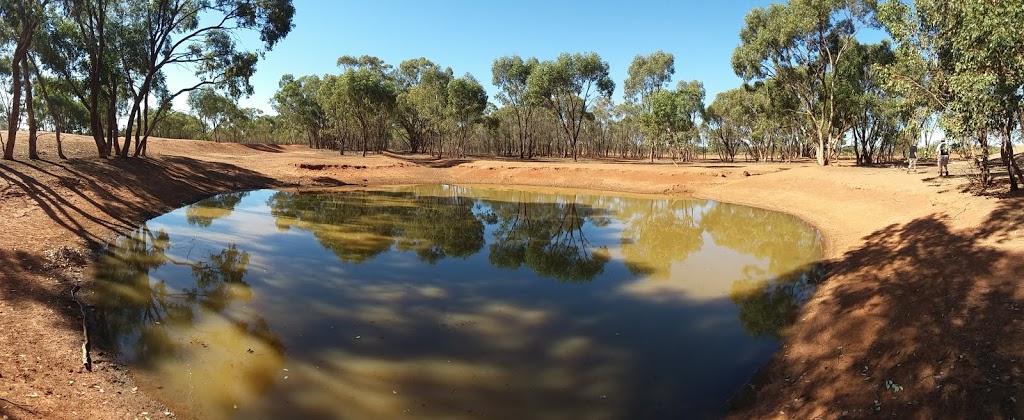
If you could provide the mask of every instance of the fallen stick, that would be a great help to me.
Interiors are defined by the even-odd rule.
[[[0,401],[2,401],[10,404],[17,408],[18,408],[34,415],[38,415],[35,412],[19,404],[2,397],[0,397]]]
[[[80,289],[80,285],[75,285],[70,292],[73,299],[79,306],[82,316],[82,329],[83,333],[82,352],[82,362],[85,368],[89,371],[91,371],[91,359],[89,353],[90,342],[87,325],[87,318],[84,306],[75,294]]]

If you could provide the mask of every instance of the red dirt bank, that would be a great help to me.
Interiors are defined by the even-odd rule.
[[[75,249],[91,248],[153,216],[219,192],[265,187],[444,183],[548,186],[702,197],[786,211],[817,225],[826,239],[825,256],[830,275],[785,338],[784,347],[738,396],[732,414],[734,418],[939,417],[1019,417],[1024,399],[1024,327],[1019,320],[1024,301],[1024,205],[1021,197],[977,197],[959,192],[965,178],[935,178],[933,172],[910,174],[891,168],[816,167],[810,164],[758,164],[598,162],[470,160],[435,160],[420,156],[346,156],[294,146],[248,146],[172,140],[151,140],[151,159],[97,160],[87,138],[72,138],[66,142],[70,161],[58,161],[52,151],[41,161],[0,162],[0,333],[0,418],[109,418],[164,417],[164,408],[133,387],[128,373],[99,348],[93,351],[94,371],[86,371],[80,364],[81,323],[79,309],[70,296],[71,286],[81,279],[88,295],[88,282],[82,274],[84,260],[73,252],[52,252],[66,246]],[[51,148],[52,135],[43,136],[42,147]],[[897,393],[887,383],[903,387]]]

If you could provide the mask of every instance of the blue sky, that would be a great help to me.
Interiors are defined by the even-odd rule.
[[[456,75],[471,74],[479,80],[493,97],[496,89],[491,83],[491,63],[498,57],[514,54],[546,60],[553,59],[561,52],[595,52],[608,62],[616,85],[615,102],[622,102],[622,85],[634,55],[662,50],[674,54],[676,71],[673,81],[697,79],[705,84],[708,104],[717,93],[737,86],[742,82],[731,70],[730,59],[746,14],[754,7],[769,5],[772,1],[738,0],[699,1],[695,0],[542,1],[432,0],[365,0],[361,1],[295,0],[294,31],[259,63],[253,80],[255,95],[240,101],[240,105],[273,112],[268,102],[277,89],[277,84],[283,74],[303,75],[337,73],[336,60],[341,55],[374,55],[393,65],[410,58],[425,57],[442,66],[451,67]],[[171,89],[179,88],[187,82],[187,72],[172,69],[168,75]],[[239,39],[251,48],[258,48],[258,38],[247,34]],[[184,97],[175,103],[177,109],[186,110]]]

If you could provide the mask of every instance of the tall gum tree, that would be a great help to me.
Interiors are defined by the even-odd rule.
[[[536,109],[539,105],[539,98],[530,94],[528,87],[528,80],[530,75],[540,62],[535,58],[524,59],[516,55],[497,58],[492,65],[492,83],[501,90],[496,97],[502,105],[510,109],[515,118],[519,145],[519,159],[529,159],[533,157],[534,147],[531,135],[531,127]]]
[[[746,17],[744,26],[740,33],[741,44],[733,52],[732,63],[735,73],[746,81],[774,78],[799,99],[801,112],[807,120],[815,147],[817,161],[821,166],[830,164],[830,148],[841,140],[847,128],[837,116],[837,86],[840,82],[840,73],[836,71],[840,63],[849,54],[859,28],[869,24],[876,6],[872,0],[791,0],[784,4],[773,4],[767,7],[753,9]]]
[[[291,30],[294,11],[291,0],[163,0],[159,1],[61,0],[59,13],[54,16],[54,54],[42,63],[49,69],[70,80],[77,80],[75,93],[90,112],[90,128],[100,156],[108,156],[112,150],[124,158],[129,154],[128,137],[123,148],[118,143],[119,100],[128,104],[126,132],[127,136],[136,135],[135,156],[145,151],[145,141],[155,124],[149,124],[149,102],[157,95],[154,117],[158,118],[174,98],[206,86],[221,89],[234,98],[253,93],[249,81],[259,57],[283,39]],[[163,70],[169,65],[194,70],[197,82],[173,92],[159,92],[164,82]],[[244,51],[235,42],[238,32],[253,31],[259,34],[264,50]],[[141,128],[135,125],[137,120],[141,120]]]
[[[472,75],[466,74],[465,76],[452,80],[447,86],[449,101],[448,100],[449,115],[453,120],[456,132],[458,136],[457,152],[461,157],[465,157],[466,140],[472,127],[483,118],[488,102],[488,95],[483,87]]]
[[[281,117],[285,124],[307,135],[308,146],[312,148],[321,148],[333,146],[325,143],[324,136],[329,124],[327,112],[317,100],[317,94],[322,80],[317,76],[304,76],[297,78],[290,74],[285,74],[278,83],[279,89],[271,99],[271,106]],[[342,153],[345,148],[341,147]]]
[[[950,86],[953,92],[950,106],[953,118],[958,118],[965,128],[989,131],[1001,137],[1001,158],[1007,170],[1011,191],[1018,191],[1020,182],[1024,182],[1024,175],[1013,156],[1013,138],[1018,122],[1024,123],[1024,117],[1021,113],[1021,103],[1024,98],[1024,34],[1018,26],[1024,19],[1024,3],[1018,1],[998,0],[994,1],[962,0],[955,2],[936,2],[928,5],[939,20],[941,46],[940,61],[950,74]],[[980,152],[987,155],[988,149]]]
[[[11,65],[11,105],[8,115],[8,140],[5,144],[3,158],[12,161],[15,145],[17,132],[20,121],[22,95],[23,89],[26,95],[25,101],[32,131],[29,140],[29,149],[30,159],[39,159],[36,149],[34,111],[32,104],[32,94],[30,77],[31,73],[28,58],[36,32],[44,21],[49,0],[7,0],[0,3],[0,15],[4,20],[4,32],[8,32],[7,36],[13,41],[13,49]]]
[[[394,75],[398,90],[396,113],[398,123],[402,128],[413,152],[424,151],[431,145],[435,146],[439,157],[441,156],[444,138],[448,132],[445,115],[447,107],[447,86],[454,78],[452,68],[444,68],[423,57],[402,61]]]
[[[666,116],[672,114],[664,112],[665,106],[675,103],[674,94],[671,99],[661,95],[660,104],[663,112],[659,116],[655,116],[653,99],[666,88],[675,72],[674,55],[660,50],[649,55],[636,55],[628,68],[628,76],[624,84],[624,98],[632,111],[636,112],[637,120],[644,123],[646,141],[650,147],[650,160],[654,161],[657,148],[665,137],[664,125]]]
[[[562,53],[556,60],[541,62],[529,77],[528,84],[533,93],[544,98],[555,112],[562,128],[569,142],[569,147],[574,160],[578,160],[578,138],[589,106],[599,97],[611,97],[615,87],[614,81],[609,77],[609,66],[597,53]]]
[[[912,4],[891,0],[879,5],[879,19],[895,41],[897,61],[883,69],[887,85],[909,99],[917,102],[927,111],[921,121],[928,121],[932,115],[941,115],[939,121],[946,135],[958,141],[975,141],[979,154],[975,157],[983,185],[988,185],[991,178],[988,165],[989,134],[995,134],[1002,138],[1002,156],[1008,172],[1011,189],[1017,189],[1024,178],[1016,161],[1008,157],[1013,155],[1012,138],[1019,125],[1024,126],[1024,116],[1021,112],[1024,86],[1024,34],[1017,28],[1024,17],[1024,2],[1003,0],[990,1],[968,0],[953,2],[933,0],[917,0]],[[974,147],[963,148],[969,153]]]

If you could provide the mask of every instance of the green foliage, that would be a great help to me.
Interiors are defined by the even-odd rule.
[[[503,105],[513,113],[517,132],[517,142],[514,146],[518,149],[520,159],[532,158],[535,151],[531,128],[537,108],[542,105],[543,99],[536,95],[536,90],[530,90],[528,82],[530,76],[540,62],[535,58],[523,59],[516,55],[497,58],[492,65],[492,83],[500,89],[496,97]]]
[[[628,70],[629,76],[624,83],[624,95],[626,100],[630,102],[647,104],[649,110],[648,100],[651,94],[665,88],[675,71],[673,55],[660,50],[647,56],[637,55],[633,60]]]
[[[1013,137],[1019,123],[1024,123],[1020,112],[1024,86],[1024,35],[1017,28],[1017,22],[1024,18],[1024,4],[1014,1],[989,1],[971,0],[953,2],[918,0],[913,7],[893,1],[880,5],[879,18],[893,37],[897,47],[897,62],[883,69],[887,86],[906,97],[917,106],[942,115],[940,122],[948,138],[971,139],[975,146],[962,149],[970,155],[977,153],[976,166],[981,174],[982,185],[987,185],[989,178],[988,159],[989,137],[1001,137],[1003,160],[1007,167],[1011,190],[1017,189],[1024,176],[1016,162],[1006,157],[1013,154]]]
[[[682,150],[693,152],[694,146],[693,141],[699,139],[698,124],[698,119],[704,112],[703,102],[705,94],[702,83],[698,81],[687,82],[682,80],[678,85],[676,90],[658,90],[650,94],[648,100],[650,111],[640,116],[641,120],[644,124],[649,141],[653,144],[668,145],[674,152]],[[688,160],[691,156],[686,152],[683,160]]]
[[[261,54],[270,50],[290,32],[295,11],[290,0],[225,0],[213,2],[196,0],[150,1],[137,0],[117,2],[95,0],[65,1],[39,4],[49,4],[36,49],[41,65],[59,77],[90,114],[88,128],[94,138],[99,155],[105,156],[113,152],[127,158],[129,150],[128,138],[135,136],[135,156],[145,153],[146,140],[176,97],[203,89],[215,89],[234,99],[254,92],[250,80]],[[194,70],[197,82],[172,92],[167,89],[164,70],[168,65]],[[236,43],[239,32],[259,32],[263,51],[247,51]],[[200,114],[211,117],[224,113],[206,109]],[[118,132],[127,135],[123,148],[119,143]],[[119,120],[127,123],[123,130],[119,128]]]
[[[172,110],[166,112],[152,130],[152,135],[158,137],[180,139],[200,139],[206,135],[203,123],[200,119],[187,113]]]
[[[848,127],[839,116],[839,87],[841,76],[838,69],[850,54],[858,25],[872,24],[873,12],[876,6],[873,1],[851,0],[791,0],[785,4],[773,4],[764,8],[756,8],[747,15],[744,26],[740,33],[741,42],[734,52],[732,62],[735,73],[747,81],[775,79],[782,88],[788,90],[799,102],[798,110],[805,119],[804,123],[816,148],[818,163],[824,165],[829,163],[832,150],[842,138]]]
[[[610,97],[614,90],[615,85],[609,76],[609,65],[595,53],[577,54],[562,53],[555,61],[546,61],[539,64],[528,78],[528,86],[532,94],[545,99],[557,115],[568,140],[573,158],[579,157],[577,145],[581,128],[588,108],[597,97]]]
[[[279,90],[272,98],[271,105],[278,113],[284,124],[306,135],[309,147],[320,148],[335,146],[328,143],[324,136],[328,123],[327,113],[318,101],[320,78],[316,76],[305,76],[296,78],[290,74],[285,74],[279,82]]]
[[[452,80],[447,86],[448,104],[448,113],[453,122],[459,138],[458,151],[465,157],[465,145],[469,132],[475,124],[482,120],[487,104],[488,96],[482,85],[468,73],[466,76]]]

